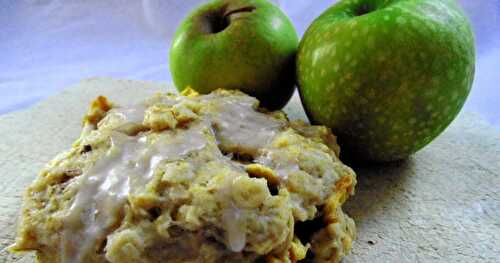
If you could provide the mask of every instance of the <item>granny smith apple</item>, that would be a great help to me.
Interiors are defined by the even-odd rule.
[[[291,97],[295,86],[295,57],[299,42],[293,25],[284,13],[277,7],[268,1],[264,0],[215,0],[202,5],[186,18],[177,29],[170,51],[170,68],[175,85],[180,90],[190,87],[202,93],[207,93],[217,88],[238,89],[258,98],[263,106],[269,109],[277,109],[283,107]]]
[[[404,158],[425,146],[443,131],[456,116],[462,107],[471,88],[475,69],[475,53],[473,35],[469,22],[455,0],[343,0],[328,9],[313,22],[307,30],[300,44],[297,59],[297,72],[299,88],[303,104],[311,121],[329,126],[339,136],[339,143],[346,154],[356,159],[376,161],[390,161]]]

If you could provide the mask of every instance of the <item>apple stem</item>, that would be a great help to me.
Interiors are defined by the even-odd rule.
[[[257,8],[254,6],[246,6],[232,10],[225,10],[220,14],[213,14],[209,16],[210,22],[212,26],[210,32],[214,34],[223,31],[229,26],[230,22],[230,16],[234,14],[246,12],[252,12]],[[228,7],[224,7],[224,9],[226,8]]]
[[[238,8],[234,10],[231,10],[225,13],[223,17],[226,19],[233,14],[237,13],[248,12],[252,12],[257,8],[254,6],[246,6],[244,7]]]

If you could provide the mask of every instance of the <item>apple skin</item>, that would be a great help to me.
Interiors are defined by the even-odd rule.
[[[328,9],[313,22],[307,30],[300,44],[297,56],[297,77],[302,102],[311,122],[329,126],[338,137],[339,143],[347,157],[351,160],[381,162],[403,159],[427,145],[448,126],[460,111],[471,89],[475,70],[475,56],[474,39],[470,24],[455,0],[356,0],[350,1],[341,1]]]
[[[202,93],[207,93],[218,88],[231,89],[238,89],[248,94],[256,97],[261,101],[261,105],[271,110],[282,108],[289,100],[295,88],[295,58],[299,42],[293,25],[284,13],[277,7],[265,0],[217,0],[204,4],[198,8],[185,19],[177,29],[170,51],[170,68],[175,85],[180,92],[188,86]]]

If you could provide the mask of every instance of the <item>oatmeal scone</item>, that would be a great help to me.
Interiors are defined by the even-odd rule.
[[[263,262],[338,262],[348,253],[355,235],[354,222],[342,210],[341,206],[353,192],[356,181],[354,172],[339,160],[336,139],[326,127],[311,126],[301,122],[289,122],[283,112],[267,112],[259,108],[257,100],[240,92],[219,90],[204,96],[188,90],[183,96],[169,94],[158,94],[136,105],[125,107],[116,106],[103,97],[96,98],[84,120],[84,127],[81,135],[69,151],[60,154],[47,165],[25,193],[21,219],[18,225],[18,236],[11,250],[16,252],[35,251],[39,262],[45,263],[86,262]]]

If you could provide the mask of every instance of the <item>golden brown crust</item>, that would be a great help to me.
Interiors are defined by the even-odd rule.
[[[88,123],[93,125],[97,125],[97,124],[106,114],[113,106],[108,100],[106,97],[102,96],[98,96],[95,100],[91,102],[90,107],[87,114],[85,116],[83,120],[84,124]]]

